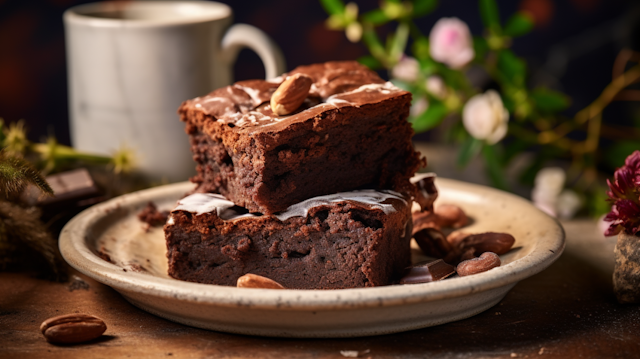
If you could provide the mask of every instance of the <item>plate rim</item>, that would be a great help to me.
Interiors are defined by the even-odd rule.
[[[565,245],[565,231],[559,222],[533,206],[531,202],[516,195],[485,186],[444,178],[436,178],[437,185],[447,190],[471,192],[476,196],[483,192],[505,196],[511,201],[524,203],[542,215],[554,231],[550,231],[544,249],[539,241],[532,252],[510,263],[486,272],[466,277],[458,277],[443,281],[411,285],[395,285],[365,288],[322,290],[308,290],[288,289],[282,290],[243,288],[188,282],[128,271],[99,257],[89,249],[87,234],[92,225],[115,209],[123,205],[130,206],[142,205],[155,198],[182,191],[186,193],[194,185],[188,181],[151,188],[123,195],[93,206],[79,213],[66,224],[60,235],[59,246],[64,259],[78,271],[118,291],[133,292],[154,296],[227,307],[246,307],[279,310],[347,310],[385,306],[395,306],[448,299],[492,289],[514,283],[538,273],[553,263],[563,252]]]

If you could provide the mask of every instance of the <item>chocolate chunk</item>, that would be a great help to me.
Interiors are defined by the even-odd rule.
[[[428,173],[423,175],[424,177],[414,183],[417,189],[415,201],[420,205],[422,211],[433,211],[433,204],[438,196],[438,192],[436,187],[434,181],[436,177],[435,173]]]
[[[432,212],[416,212],[412,213],[413,229],[414,234],[426,228],[434,228],[439,230],[441,227],[437,216]]]
[[[420,263],[408,268],[405,272],[405,274],[400,281],[400,284],[411,284],[426,283],[434,281],[442,280],[455,273],[455,268],[445,262],[441,259],[436,260],[436,261]]]
[[[78,201],[92,197],[98,196],[100,193],[88,171],[83,168],[78,169],[47,176],[46,179],[54,191],[55,196],[51,197],[44,197],[38,201],[38,205],[44,206],[56,203],[71,201]]]
[[[414,239],[425,255],[437,258],[444,258],[454,249],[446,239],[443,233],[435,228],[430,228],[426,227],[414,233]]]

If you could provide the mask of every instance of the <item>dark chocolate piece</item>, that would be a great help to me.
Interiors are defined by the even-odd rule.
[[[438,192],[436,187],[434,181],[436,177],[435,173],[427,173],[419,176],[417,181],[413,183],[417,188],[415,201],[420,205],[422,211],[433,211],[433,204],[438,196]]]
[[[435,228],[430,228],[426,227],[416,232],[415,229],[413,235],[414,239],[425,255],[437,258],[444,258],[453,251],[453,248],[441,231]]]
[[[400,284],[415,284],[432,282],[444,279],[456,273],[455,268],[445,262],[441,259],[436,260],[436,261],[420,263],[406,269],[405,274],[400,281]]]

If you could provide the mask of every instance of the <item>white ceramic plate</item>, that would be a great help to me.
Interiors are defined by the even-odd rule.
[[[67,262],[81,272],[115,289],[134,305],[155,315],[187,325],[226,332],[266,336],[293,337],[346,337],[385,334],[432,326],[471,317],[497,304],[518,281],[542,271],[559,257],[564,248],[564,231],[557,222],[520,197],[486,187],[441,178],[436,180],[440,193],[436,204],[455,203],[462,207],[474,221],[464,230],[472,233],[491,231],[511,233],[517,239],[513,249],[502,257],[502,266],[483,273],[466,277],[455,277],[433,283],[338,290],[285,290],[251,289],[183,282],[168,277],[163,231],[158,227],[146,232],[136,214],[151,200],[161,209],[170,209],[181,196],[193,187],[189,182],[159,187],[122,196],[87,209],[71,220],[61,232],[60,249]],[[97,256],[100,251],[108,253],[113,264]]]

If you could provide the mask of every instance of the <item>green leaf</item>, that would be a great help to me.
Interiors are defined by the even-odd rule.
[[[357,59],[358,62],[368,67],[373,70],[383,69],[383,66],[381,62],[371,55],[366,55]]]
[[[517,139],[513,139],[509,144],[505,146],[504,151],[503,157],[501,163],[501,165],[506,167],[517,155],[522,153],[529,148],[530,144],[524,141]]]
[[[438,0],[413,0],[413,17],[421,17],[426,15],[432,12],[436,8],[438,4]]]
[[[375,9],[373,10],[368,12],[362,15],[362,20],[363,22],[367,22],[373,25],[381,25],[386,23],[390,21],[389,17],[380,9]]]
[[[506,95],[510,93],[510,86],[512,89],[512,86],[507,85],[502,87],[504,88],[502,89],[503,93],[502,99],[504,107],[507,109],[510,114],[514,113],[516,109],[516,102],[511,98],[513,97]]]
[[[377,34],[371,26],[365,26],[363,30],[363,35],[362,39],[369,49],[372,55],[386,66],[387,64],[387,57],[386,52]]]
[[[508,190],[508,185],[506,180],[506,176],[504,170],[500,164],[501,162],[495,149],[496,145],[491,145],[485,144],[482,149],[483,157],[485,161],[485,168],[490,179],[494,187],[504,190]]]
[[[564,94],[563,93],[546,88],[537,88],[531,91],[530,96],[536,108],[537,108],[542,112],[549,113],[561,111],[569,107],[571,102],[569,97]]]
[[[595,188],[587,193],[587,198],[586,205],[589,213],[593,218],[597,218],[604,214],[610,212],[611,208],[611,203],[607,199],[609,198],[606,194],[607,188],[603,186],[596,185]]]
[[[489,49],[486,39],[482,38],[484,37],[475,36],[473,38],[473,45],[475,53],[475,59],[482,61],[485,57]]]
[[[409,26],[405,23],[400,23],[397,28],[395,34],[390,38],[389,49],[388,54],[391,61],[396,61],[400,59],[405,50],[407,44],[409,33]]]
[[[390,80],[394,85],[395,86],[401,89],[406,91],[413,92],[412,86],[408,83],[394,78]]]
[[[420,115],[412,119],[412,124],[413,128],[416,133],[424,132],[439,125],[447,114],[448,114],[448,110],[444,104],[439,101],[434,100],[429,103],[427,110]]]
[[[511,17],[507,22],[504,28],[503,32],[505,35],[513,37],[522,36],[528,33],[532,30],[534,26],[534,22],[532,16],[525,12],[518,12]]]
[[[524,86],[527,68],[526,67],[526,62],[518,57],[510,50],[501,50],[498,54],[498,61],[497,65],[502,77],[503,81],[507,82],[520,87]]]
[[[499,31],[500,29],[500,17],[498,8],[497,4],[495,0],[479,0],[479,8],[482,20],[486,28],[489,28],[490,30]]]
[[[331,15],[343,14],[345,10],[345,6],[342,0],[320,0],[321,4],[327,13]]]
[[[521,172],[518,179],[521,183],[526,185],[533,186],[536,176],[539,170],[544,166],[546,162],[550,158],[548,151],[541,150],[535,152],[535,157],[531,163]]]
[[[458,155],[457,164],[460,167],[465,167],[469,163],[472,158],[476,157],[482,148],[483,142],[470,136],[469,135],[460,148]]]
[[[607,165],[612,169],[618,168],[624,165],[625,158],[636,150],[640,149],[640,140],[638,141],[617,141],[610,146],[604,153],[603,159],[605,160]]]
[[[416,59],[421,60],[430,60],[429,41],[427,37],[421,36],[422,37],[415,38],[413,42],[412,48],[412,52]]]

